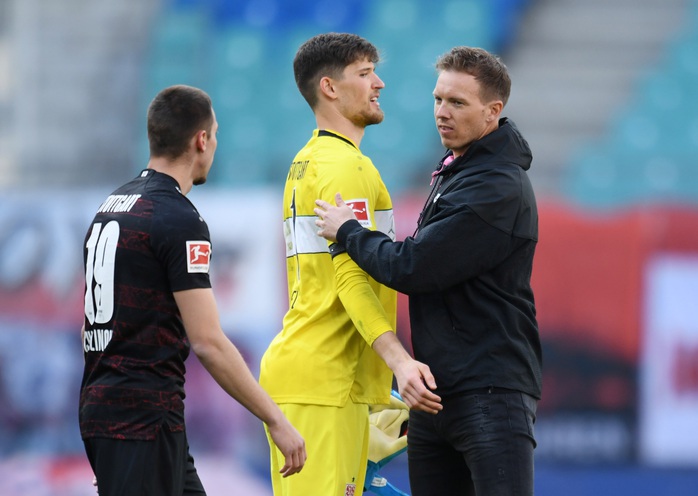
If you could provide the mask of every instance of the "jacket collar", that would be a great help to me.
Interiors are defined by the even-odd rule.
[[[453,159],[453,150],[447,150],[432,175],[432,184],[437,176],[448,174],[472,165],[480,165],[484,163],[501,162],[516,164],[526,170],[530,168],[532,155],[529,145],[520,133],[513,122],[506,117],[499,119],[499,128],[473,143],[462,156]]]

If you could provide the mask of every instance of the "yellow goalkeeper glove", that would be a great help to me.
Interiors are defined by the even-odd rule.
[[[366,479],[364,486],[364,491],[370,491],[381,496],[407,496],[406,494],[393,486],[384,478],[377,473],[380,468],[402,453],[407,450],[407,440],[406,435],[409,409],[396,391],[392,391],[389,405],[377,405],[371,407],[369,415],[369,436],[368,459]]]

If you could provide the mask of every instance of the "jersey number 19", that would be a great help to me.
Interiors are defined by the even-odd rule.
[[[87,251],[86,270],[85,316],[91,324],[109,322],[112,318],[114,307],[114,273],[116,252],[120,229],[117,221],[110,221],[102,228],[102,223],[95,223],[90,236],[86,244]]]

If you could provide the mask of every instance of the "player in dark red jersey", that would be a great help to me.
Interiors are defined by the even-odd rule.
[[[115,191],[101,204],[85,238],[85,320],[82,332],[85,366],[81,388],[79,418],[82,438],[102,496],[175,495],[205,494],[188,448],[184,420],[185,361],[191,347],[199,360],[224,390],[265,423],[286,461],[280,472],[286,477],[300,471],[306,460],[305,442],[254,378],[234,344],[223,334],[209,277],[211,242],[207,225],[186,195],[194,185],[205,183],[217,145],[217,123],[209,96],[199,89],[181,85],[167,88],[158,94],[149,106],[147,122],[151,156],[147,167],[136,178]]]

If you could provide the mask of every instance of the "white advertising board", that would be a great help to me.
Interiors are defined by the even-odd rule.
[[[664,253],[652,258],[649,262],[646,270],[643,333],[643,341],[640,368],[639,450],[641,461],[651,465],[676,466],[698,466],[698,255]]]

